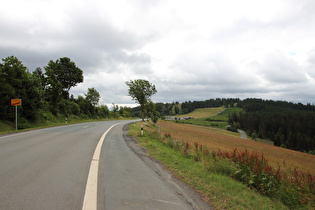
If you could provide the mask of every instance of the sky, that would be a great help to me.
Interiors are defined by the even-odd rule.
[[[156,86],[157,93],[151,97],[154,102],[180,102],[218,98],[257,98],[307,103],[315,103],[315,1],[310,0],[160,0],[11,0],[0,0],[0,59],[14,55],[32,72],[37,67],[44,69],[50,60],[54,61],[63,57],[68,57],[83,71],[84,81],[71,89],[69,94],[84,96],[88,89],[94,87],[101,95],[100,104],[109,105],[113,103],[123,106],[133,106],[137,104],[128,95],[128,87],[124,82],[137,79],[145,79]]]

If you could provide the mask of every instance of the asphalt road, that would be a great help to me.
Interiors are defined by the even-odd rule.
[[[107,134],[100,154],[97,190],[97,209],[190,209],[191,207],[146,164],[128,147],[122,136],[122,126],[129,121],[112,121],[110,122],[100,122],[86,123],[42,129],[14,134],[0,136],[0,209],[82,209],[90,166],[95,149],[102,135],[114,124],[121,123],[113,127]]]
[[[242,130],[238,129],[237,131],[241,134],[241,138],[246,140],[247,139],[246,136],[245,132]]]

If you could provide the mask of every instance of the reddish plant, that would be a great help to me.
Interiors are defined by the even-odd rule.
[[[171,138],[171,134],[169,133],[166,133],[165,132],[164,137],[168,138]]]

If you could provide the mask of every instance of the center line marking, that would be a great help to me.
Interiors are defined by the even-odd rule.
[[[98,175],[99,162],[103,141],[104,143],[105,138],[107,134],[112,128],[121,123],[118,123],[113,125],[105,132],[104,133],[100,139],[97,145],[92,159],[88,177],[86,187],[82,210],[96,210],[97,208],[97,195]]]

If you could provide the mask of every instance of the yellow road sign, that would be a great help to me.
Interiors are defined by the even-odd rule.
[[[11,105],[14,106],[21,106],[21,99],[11,99]]]

